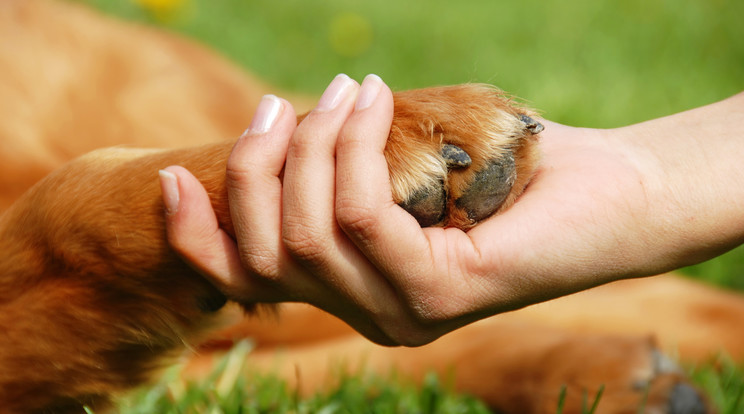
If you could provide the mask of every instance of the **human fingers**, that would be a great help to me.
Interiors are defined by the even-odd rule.
[[[233,296],[249,302],[290,301],[303,301],[311,303],[339,317],[373,341],[383,344],[394,344],[375,325],[335,291],[321,283],[294,260],[283,246],[281,238],[282,229],[288,225],[282,222],[283,188],[296,174],[290,171],[283,171],[291,142],[304,141],[310,151],[322,152],[323,139],[335,141],[338,129],[348,114],[334,111],[335,107],[352,104],[358,85],[348,77],[340,76],[329,87],[314,112],[323,116],[310,115],[306,118],[304,132],[296,130],[296,119],[289,103],[270,96],[263,99],[251,126],[236,144],[227,164],[227,189],[240,259],[252,287]],[[319,195],[325,164],[331,164],[325,173],[333,177],[333,144],[324,146],[331,149],[330,158],[316,157],[314,169],[300,171],[304,175],[318,177],[309,189]],[[266,295],[267,291],[256,289],[253,285],[272,287],[274,295]],[[283,183],[282,176],[291,178]],[[293,164],[290,160],[288,167],[291,171]],[[312,120],[323,119],[319,123]]]
[[[170,166],[159,172],[162,193],[166,210],[165,218],[167,235],[171,247],[188,263],[209,280],[225,294],[233,299],[237,296],[254,296],[269,297],[278,295],[272,288],[251,281],[241,264],[237,247],[233,239],[220,227],[209,198],[203,186],[189,171],[179,166]]]
[[[348,247],[353,247],[339,230],[334,217],[335,189],[335,147],[339,132],[354,108],[359,85],[345,75],[338,75],[322,95],[317,107],[306,116],[300,124],[289,146],[286,164],[283,198],[283,221],[282,234],[283,242],[290,254],[314,275],[314,281],[324,283],[326,288],[335,292],[332,296],[322,289],[308,292],[307,300],[318,306],[326,308],[331,297],[343,296],[355,302],[354,307],[366,307],[358,302],[361,297],[369,298],[364,289],[349,283],[352,274],[358,274],[365,265],[363,256]]]
[[[323,94],[316,108],[307,115],[300,124],[290,144],[288,151],[284,184],[283,222],[282,235],[284,243],[292,254],[301,260],[316,255],[317,246],[325,246],[333,236],[329,231],[336,227],[333,215],[335,164],[335,144],[339,131],[351,112],[359,87],[357,83],[342,73],[334,79]]]
[[[395,344],[372,322],[342,297],[316,280],[289,256],[278,241],[280,231],[281,177],[288,144],[296,123],[291,107],[284,101],[270,96],[263,99],[251,126],[235,145],[228,163],[227,186],[237,243],[220,228],[206,192],[197,179],[182,167],[170,167],[161,173],[164,200],[170,208],[166,218],[170,243],[179,254],[231,299],[245,304],[305,299],[340,317],[372,341],[387,345]]]
[[[312,276],[311,283],[303,282],[307,289],[304,300],[338,315],[355,327],[371,323],[384,331],[386,336],[393,338],[385,343],[407,342],[410,332],[403,332],[410,323],[397,298],[397,293],[346,237],[336,224],[334,211],[336,179],[335,162],[336,141],[347,118],[355,109],[356,83],[353,90],[348,89],[352,83],[346,76],[337,78],[321,100],[321,105],[313,111],[301,122],[290,144],[284,177],[283,210],[283,241],[288,251]],[[387,96],[381,106],[386,114],[369,115],[365,120],[366,125],[384,138],[388,136],[392,113],[392,95],[385,85]],[[369,99],[365,90],[372,86],[377,90],[381,89],[381,81],[371,86],[366,79],[360,90],[357,102]],[[291,283],[295,289],[301,276],[293,275]],[[335,91],[343,96],[331,99],[325,99]],[[337,103],[334,107],[323,105],[323,101]]]
[[[273,95],[267,95],[262,98],[250,126],[236,143],[228,160],[226,170],[226,183],[231,216],[237,241],[240,247],[239,257],[246,274],[256,281],[270,282],[286,272],[284,267],[293,265],[281,247],[279,238],[281,226],[281,196],[282,188],[281,175],[290,139],[296,127],[296,116],[290,103]],[[277,300],[293,300],[289,292],[285,291],[277,297],[266,296],[259,290],[254,297],[249,289],[242,294],[242,300],[250,302],[265,302]]]
[[[184,260],[211,282],[230,299],[248,305],[253,303],[276,302],[295,295],[295,291],[301,286],[289,286],[282,289],[271,283],[265,283],[261,276],[250,273],[243,268],[237,243],[220,228],[208,196],[200,182],[184,168],[177,166],[172,166],[160,171],[161,184],[166,211],[166,229],[170,245]],[[328,300],[322,308],[342,319],[372,341],[384,345],[397,345],[382,330],[332,291],[324,291],[316,295]],[[309,279],[300,267],[282,266],[283,270],[302,279]],[[250,250],[252,246],[241,244],[239,249]]]

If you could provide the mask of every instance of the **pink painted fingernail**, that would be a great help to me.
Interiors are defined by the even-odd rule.
[[[338,74],[325,90],[318,103],[315,110],[321,112],[326,112],[335,109],[344,99],[351,89],[350,87],[354,84],[354,81],[345,74]]]
[[[363,110],[371,106],[374,102],[379,94],[380,90],[382,89],[383,83],[382,79],[378,76],[373,74],[368,74],[365,78],[361,86],[361,88],[355,104],[355,111]]]
[[[178,181],[176,175],[166,170],[159,170],[160,181],[164,204],[167,215],[173,215],[177,213],[180,199],[178,184]]]
[[[283,107],[281,100],[274,95],[265,95],[262,98],[256,110],[256,112],[249,127],[246,131],[246,133],[251,133],[258,134],[267,132],[272,128],[279,116]]]

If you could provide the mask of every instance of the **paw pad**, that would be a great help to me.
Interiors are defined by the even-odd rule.
[[[490,160],[485,168],[475,173],[470,185],[466,188],[461,196],[455,200],[455,206],[465,211],[469,220],[476,222],[483,220],[493,214],[504,202],[511,191],[516,178],[516,169],[514,156],[508,151],[501,158]]]

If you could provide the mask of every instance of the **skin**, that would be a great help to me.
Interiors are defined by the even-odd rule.
[[[193,176],[180,167],[167,167],[163,184],[165,200],[172,199],[167,216],[170,243],[183,257],[233,299],[245,303],[291,301],[308,302],[338,316],[373,341],[389,345],[422,345],[472,321],[625,278],[649,276],[712,258],[744,242],[744,172],[739,155],[744,153],[744,93],[714,104],[624,128],[601,130],[569,127],[541,120],[547,129],[541,134],[542,167],[514,207],[466,232],[452,228],[423,228],[392,200],[383,150],[392,117],[392,94],[378,77],[369,75],[361,86],[341,75],[332,82],[316,109],[296,128],[295,113],[288,101],[265,96],[251,125],[235,147],[227,166],[230,206],[236,229],[235,241],[219,228],[205,193]]]

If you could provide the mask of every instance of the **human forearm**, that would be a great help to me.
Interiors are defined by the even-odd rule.
[[[647,234],[658,256],[653,259],[655,263],[649,263],[648,274],[707,260],[744,242],[744,168],[741,163],[741,157],[744,152],[744,92],[723,101],[670,116],[614,130],[614,134],[629,148],[643,182],[648,207]]]

